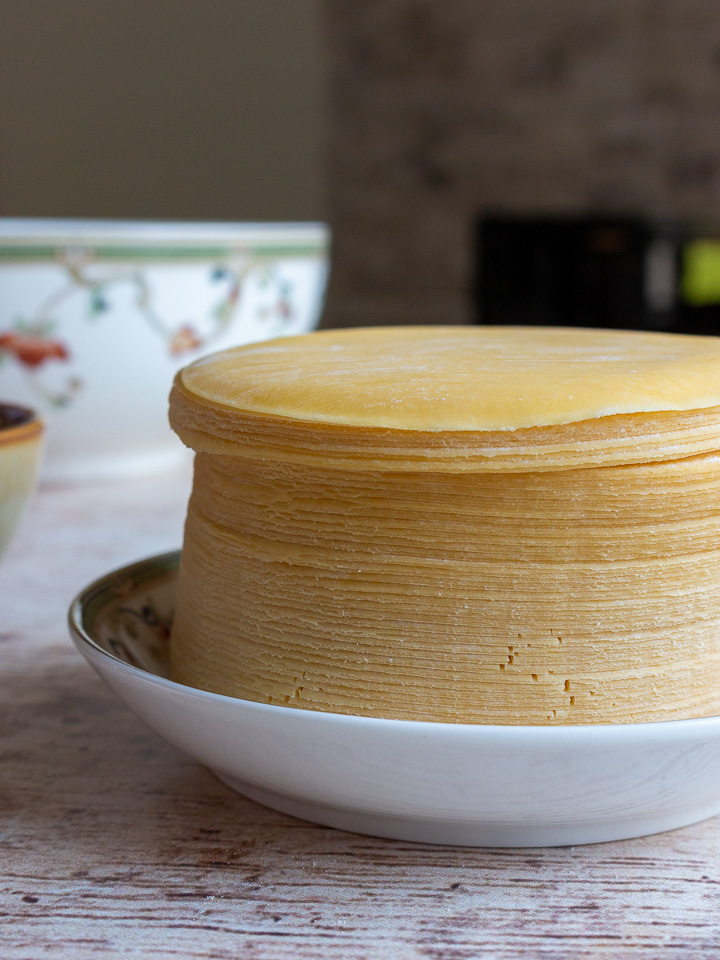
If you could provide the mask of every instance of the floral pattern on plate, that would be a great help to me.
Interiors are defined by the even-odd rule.
[[[122,662],[166,678],[169,674],[169,648],[179,555],[172,553],[159,558],[151,571],[140,565],[128,569],[122,581],[102,581],[86,602],[87,617],[92,624],[95,641],[103,650]]]

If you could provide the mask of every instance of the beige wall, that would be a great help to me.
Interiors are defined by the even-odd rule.
[[[4,215],[227,219],[322,219],[325,215],[323,160],[324,68],[320,23],[321,0],[0,0],[0,213]]]

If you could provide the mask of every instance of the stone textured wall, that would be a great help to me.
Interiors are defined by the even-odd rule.
[[[327,323],[466,322],[471,316],[469,296],[473,222],[481,212],[627,212],[709,219],[720,216],[720,6],[708,0],[326,0],[331,67],[330,211],[336,239]]]

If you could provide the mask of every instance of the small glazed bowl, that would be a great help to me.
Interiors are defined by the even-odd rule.
[[[110,221],[0,219],[0,359],[5,394],[39,410],[48,425],[48,444],[42,478],[59,482],[112,478],[165,468],[188,454],[167,425],[167,399],[175,371],[203,354],[233,346],[311,331],[319,322],[327,274],[328,229],[322,224],[174,223]]]
[[[117,571],[90,585],[75,600],[70,611],[70,629],[78,649],[109,685],[152,730],[214,771],[230,787],[258,802],[297,817],[356,832],[411,841],[482,846],[551,846],[623,839],[677,828],[720,813],[720,718],[648,723],[581,726],[515,726],[418,722],[341,715],[245,701],[185,686],[168,680],[168,654],[180,554],[174,553],[142,561]]]
[[[0,559],[8,546],[35,485],[43,448],[44,432],[43,423],[33,410],[13,404],[0,402]]]

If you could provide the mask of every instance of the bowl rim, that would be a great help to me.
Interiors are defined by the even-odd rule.
[[[326,246],[330,237],[330,226],[322,221],[230,221],[131,219],[42,218],[0,217],[0,245],[17,244],[24,246],[71,246],[86,243],[93,246],[136,244],[161,247],[189,243],[252,243],[285,244],[288,240],[301,245]]]
[[[44,421],[38,412],[34,409],[25,405],[11,401],[0,400],[0,446],[31,439],[42,433],[44,429]],[[4,422],[9,412],[15,418],[8,423]]]
[[[182,684],[122,660],[102,647],[93,637],[87,622],[87,610],[118,582],[127,581],[144,574],[149,582],[160,582],[160,570],[166,579],[176,579],[182,550],[176,549],[144,558],[115,569],[94,580],[76,594],[68,609],[68,624],[71,636],[79,652],[86,656],[89,651],[101,657],[114,670],[151,684],[161,686],[168,691],[239,709],[243,708],[284,719],[288,719],[288,710],[293,710],[304,722],[321,724],[330,722],[345,726],[358,724],[368,729],[380,727],[388,731],[412,733],[427,736],[442,734],[472,740],[479,737],[498,738],[512,743],[527,736],[541,745],[543,741],[556,746],[591,743],[596,747],[634,739],[660,741],[705,739],[711,732],[720,737],[720,716],[628,723],[547,725],[455,723],[362,716],[296,708],[233,697]]]

